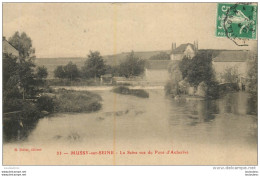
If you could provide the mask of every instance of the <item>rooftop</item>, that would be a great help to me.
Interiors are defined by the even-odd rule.
[[[174,50],[173,49],[173,54],[183,54],[187,47],[190,45],[193,50],[195,50],[194,45],[190,43],[185,43],[187,44],[182,44]]]
[[[2,45],[3,49],[2,47],[3,51],[1,52],[11,54],[15,56],[19,56],[19,51],[6,40],[4,36],[2,39]]]
[[[227,50],[225,51],[220,51],[214,58],[213,56],[213,61],[216,62],[244,62],[248,59],[249,55],[249,51],[245,50]]]

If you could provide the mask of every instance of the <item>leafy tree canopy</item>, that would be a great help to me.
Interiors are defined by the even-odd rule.
[[[203,81],[208,85],[213,82],[215,81],[215,79],[213,71],[211,62],[212,60],[212,56],[210,53],[206,52],[200,52],[195,56],[191,59],[185,58],[184,57],[180,64],[180,69],[182,73],[183,79],[186,78],[190,84],[194,86],[198,86],[200,82],[204,82]]]
[[[13,36],[9,38],[9,43],[13,45],[19,52],[19,55],[18,60],[5,60],[3,66],[5,74],[5,83],[7,83],[8,79],[13,80],[15,77],[18,82],[18,87],[21,92],[22,92],[23,96],[23,98],[28,98],[32,97],[36,95],[38,91],[38,86],[37,81],[35,81],[36,76],[35,71],[35,65],[33,61],[34,61],[35,56],[33,55],[35,51],[32,47],[32,41],[31,39],[26,33],[22,32],[20,36],[19,32],[15,32]],[[10,59],[10,57],[6,56],[4,57]],[[10,68],[10,64],[11,64],[13,68]],[[4,85],[7,86],[8,84]],[[10,73],[5,73],[8,72]]]
[[[135,56],[133,51],[127,56],[126,60],[119,65],[119,75],[122,76],[129,77],[133,76],[137,76],[143,73],[144,72],[145,62],[145,61]]]
[[[57,66],[55,70],[54,71],[54,76],[58,78],[64,78],[72,80],[74,80],[79,77],[80,77],[80,72],[77,67],[77,65],[72,63],[73,62],[69,62],[67,65],[63,66]]]
[[[214,76],[211,61],[211,56],[210,56],[205,52],[203,52],[197,55],[191,59],[191,63],[189,69],[187,77],[188,77],[188,81],[193,85],[198,87],[199,83],[204,81],[207,85],[208,84],[214,81]]]
[[[37,66],[36,72],[37,78],[41,79],[46,78],[47,78],[48,74],[47,69],[45,66],[39,66],[38,68]]]
[[[32,56],[35,52],[35,50],[36,49],[32,48],[32,41],[30,37],[29,38],[25,32],[22,32],[21,34],[17,31],[18,32],[15,32],[13,36],[8,39],[9,43],[16,48],[19,52],[20,57],[25,58]]]
[[[81,71],[82,71],[82,76],[85,78],[100,78],[101,76],[101,75],[105,74],[106,68],[106,66],[102,57],[99,51],[95,51],[95,52],[90,51],[90,52]]]

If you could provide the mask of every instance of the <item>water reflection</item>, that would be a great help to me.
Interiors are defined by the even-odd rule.
[[[99,92],[103,99],[103,105],[102,110],[96,113],[86,114],[56,114],[52,117],[42,119],[38,122],[32,123],[25,123],[22,128],[17,122],[10,121],[4,124],[4,142],[13,142],[26,139],[29,134],[28,141],[34,142],[39,141],[53,142],[66,141],[78,141],[82,144],[89,143],[95,143],[97,139],[104,140],[112,140],[114,124],[113,120],[114,116],[116,119],[117,141],[124,140],[133,141],[133,143],[141,142],[146,143],[150,140],[154,140],[162,142],[176,140],[184,143],[192,141],[195,143],[225,144],[230,143],[235,144],[252,145],[257,145],[257,101],[246,92],[232,93],[228,94],[217,100],[206,100],[202,101],[196,100],[176,100],[165,97],[163,90],[149,90],[150,95],[149,99],[142,99],[137,97],[120,95],[116,96],[116,106],[112,103],[116,95],[108,91]]]
[[[250,94],[247,99],[247,114],[253,115],[257,115],[257,109],[258,105],[257,100],[257,94],[255,95]]]
[[[256,145],[257,143],[257,114],[256,116],[257,108],[257,101],[252,97],[248,94],[244,92],[237,93],[231,93],[226,95],[219,99],[215,100],[203,100],[181,101],[171,100],[171,108],[169,120],[170,130],[174,138],[178,138],[181,136],[182,140],[187,141],[193,140],[198,142],[219,143],[231,143],[242,144],[250,143]]]
[[[3,140],[4,142],[8,142],[23,141],[27,139],[27,138],[30,134],[36,127],[38,123],[38,120],[22,120],[22,121],[15,119],[16,120],[10,119],[6,120],[3,120]]]
[[[224,114],[228,113],[237,115],[241,116],[246,115],[256,115],[257,113],[257,99],[249,94],[242,92],[238,92],[240,93],[231,93],[226,95],[219,99],[215,100],[189,100],[191,101],[184,100],[180,101],[172,100],[171,103],[172,110],[171,111],[171,115],[172,119],[179,116],[184,116],[198,122],[209,122],[215,119],[217,113],[218,114]],[[191,124],[195,124],[197,123],[193,123]]]
[[[194,100],[190,101],[185,101],[177,102],[174,100],[172,100],[171,105],[172,109],[170,114],[171,118],[170,117],[170,122],[172,125],[176,125],[180,124],[179,120],[181,119],[179,118],[184,118],[187,123],[187,125],[191,125],[192,126],[198,124],[202,122],[208,122],[212,121],[215,117],[216,116],[214,115],[219,113],[219,106],[218,106],[216,101],[211,101],[207,100],[203,101],[199,101]]]

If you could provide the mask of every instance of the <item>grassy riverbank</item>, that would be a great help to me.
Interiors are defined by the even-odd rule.
[[[56,103],[55,111],[58,112],[92,112],[100,110],[102,105],[101,105],[100,101],[102,100],[101,96],[95,93],[94,93],[87,91],[78,91],[66,90],[62,89],[57,91],[55,102],[56,101],[55,105]]]
[[[87,91],[75,91],[71,90],[59,89],[55,91],[49,88],[48,93],[43,93],[38,99],[30,100],[20,100],[21,104],[20,105],[21,107],[15,111],[11,112],[7,112],[3,114],[4,119],[4,123],[3,128],[4,133],[3,137],[5,142],[16,140],[25,140],[32,130],[33,130],[40,119],[52,113],[67,112],[81,113],[82,112],[92,112],[100,110],[102,106],[101,103],[102,99],[100,95]]]

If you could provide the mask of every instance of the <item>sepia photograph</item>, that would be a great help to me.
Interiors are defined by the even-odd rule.
[[[2,2],[2,166],[126,166],[223,166],[227,167],[238,166],[258,166],[258,18],[258,3],[217,2],[213,3],[100,3],[20,3]]]

